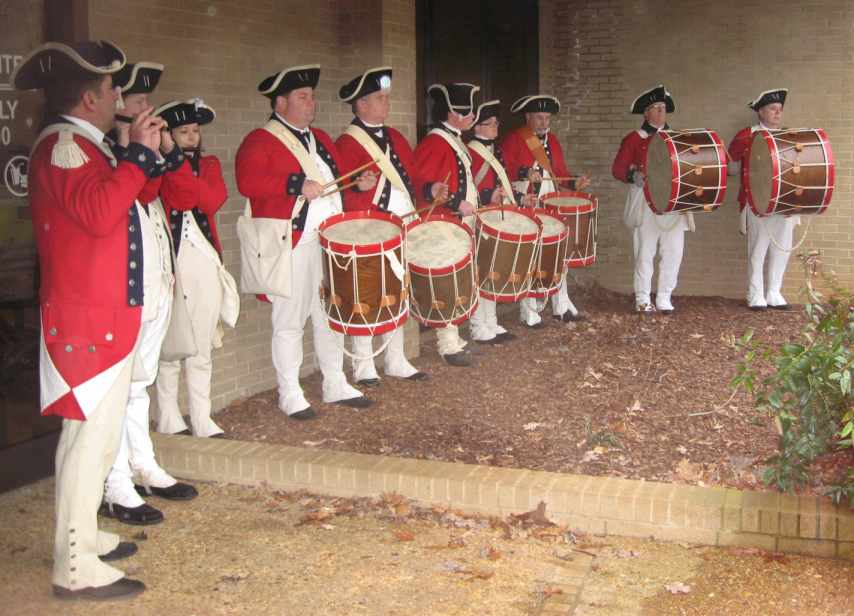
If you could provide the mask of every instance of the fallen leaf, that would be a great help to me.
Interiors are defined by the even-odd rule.
[[[498,550],[490,546],[482,548],[480,553],[481,557],[490,560],[494,561],[498,560],[502,557],[502,553]]]
[[[730,554],[738,556],[759,555],[763,553],[763,550],[757,548],[751,547],[733,547],[728,550]]]
[[[510,517],[513,522],[519,524],[524,527],[536,526],[556,526],[554,523],[547,519],[545,514],[546,508],[546,503],[541,500],[536,509],[522,514],[511,514]]]
[[[541,592],[544,598],[548,598],[554,596],[563,594],[563,590],[557,587],[553,586],[546,586]]]
[[[448,542],[447,547],[453,549],[462,548],[467,545],[462,537],[451,537]]]
[[[482,579],[484,580],[489,579],[494,576],[495,571],[484,569],[475,568],[467,571],[461,571],[461,573],[467,573],[472,577],[468,578],[471,580],[476,579]]]
[[[413,541],[415,537],[414,533],[406,529],[398,529],[393,532],[393,534],[398,541],[404,542]]]
[[[131,538],[137,541],[144,541],[148,539],[148,535],[147,535],[146,531],[143,530],[131,536],[133,537]]]
[[[324,530],[330,531],[334,529],[335,528],[333,525],[327,524],[322,524],[320,527]]]
[[[683,455],[687,455],[688,451],[684,446],[681,445],[676,448],[677,452]]]
[[[640,554],[639,552],[632,550],[617,549],[613,554],[618,558],[637,558]]]
[[[690,586],[680,582],[673,582],[665,585],[665,589],[672,594],[688,594],[691,590]]]
[[[527,431],[531,431],[536,430],[536,429],[544,424],[537,422],[530,422],[524,425],[523,426],[523,430]]]

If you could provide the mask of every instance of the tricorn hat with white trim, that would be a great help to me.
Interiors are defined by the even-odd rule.
[[[636,114],[643,114],[650,105],[661,102],[665,103],[666,112],[671,113],[675,111],[675,104],[671,95],[663,85],[658,85],[640,94],[633,102],[630,107],[631,113]]]
[[[382,90],[387,90],[391,88],[392,67],[388,66],[369,69],[361,75],[353,79],[339,89],[339,100],[346,103],[355,101],[357,99]]]
[[[293,90],[305,87],[316,88],[319,81],[320,71],[320,65],[304,65],[284,69],[279,72],[264,79],[258,86],[258,92],[272,99],[281,95],[285,95]]]
[[[150,93],[154,91],[164,70],[164,65],[151,62],[138,62],[132,64],[128,63],[119,71],[113,76],[113,85],[120,87],[122,95],[146,93]]]
[[[215,113],[213,109],[205,104],[201,98],[196,98],[185,101],[171,101],[163,105],[156,109],[155,114],[166,120],[170,130],[177,128],[184,125],[196,123],[200,126],[211,123],[215,118]]]
[[[777,89],[767,90],[761,93],[752,101],[748,102],[748,106],[755,111],[759,111],[763,107],[769,104],[776,103],[785,104],[788,90],[787,88],[781,88]]]
[[[514,102],[509,111],[515,113],[544,113],[557,114],[560,110],[560,102],[556,97],[549,95],[541,95],[534,95],[524,96]]]
[[[428,87],[428,93],[434,101],[433,113],[436,120],[444,120],[448,112],[452,111],[463,116],[468,115],[474,111],[474,95],[480,90],[479,86],[467,83],[451,83],[449,84],[434,84]]]
[[[480,124],[490,119],[499,115],[500,105],[500,100],[494,100],[482,103],[478,106],[474,123],[475,125]]]
[[[96,77],[116,73],[125,65],[126,59],[124,52],[118,47],[106,40],[77,42],[71,45],[57,42],[45,43],[29,53],[16,68],[11,77],[11,82],[17,90],[42,89],[61,84],[70,78],[81,77]]]

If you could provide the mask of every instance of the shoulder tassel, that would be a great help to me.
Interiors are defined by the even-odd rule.
[[[59,138],[52,151],[51,162],[54,166],[65,169],[75,169],[81,167],[89,161],[88,157],[80,146],[74,141],[74,134],[70,131],[64,130],[59,133]]]

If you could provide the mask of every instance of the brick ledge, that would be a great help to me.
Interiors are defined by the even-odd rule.
[[[181,478],[253,485],[265,484],[275,489],[292,490],[302,489],[336,496],[365,497],[393,491],[426,504],[447,504],[463,510],[499,516],[531,510],[545,500],[549,518],[582,531],[605,535],[638,536],[722,546],[745,546],[854,561],[854,511],[834,506],[826,499],[713,487],[702,487],[608,477],[598,477],[301,448],[263,443],[152,434],[160,462],[171,473]]]

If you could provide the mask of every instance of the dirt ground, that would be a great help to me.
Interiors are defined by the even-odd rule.
[[[137,598],[119,603],[57,602],[50,594],[53,499],[53,482],[46,480],[0,496],[0,613],[37,616],[168,615],[203,616],[236,614],[281,616],[326,615],[412,616],[532,616],[542,614],[574,614],[578,616],[697,615],[839,616],[854,613],[850,597],[854,574],[851,563],[738,549],[728,550],[636,539],[591,537],[549,524],[547,511],[502,520],[472,517],[442,508],[420,508],[396,494],[381,499],[338,499],[230,485],[199,484],[200,498],[188,503],[155,502],[166,513],[165,523],[141,529],[102,519],[104,527],[136,540],[141,552],[119,564],[130,576],[144,581],[149,589]]]
[[[776,449],[776,433],[771,419],[758,415],[748,395],[741,390],[733,396],[729,385],[741,356],[733,342],[752,327],[758,339],[778,344],[795,336],[803,322],[802,310],[750,312],[742,301],[713,297],[677,297],[675,315],[640,316],[633,313],[630,298],[595,287],[577,292],[572,297],[589,320],[565,325],[546,316],[544,329],[532,330],[519,325],[515,309],[504,313],[498,320],[518,338],[506,344],[491,346],[469,343],[477,366],[466,370],[445,365],[436,352],[432,331],[423,335],[422,355],[413,363],[433,376],[431,381],[417,383],[385,377],[380,388],[364,390],[377,404],[363,412],[321,403],[319,374],[304,379],[304,388],[320,416],[312,422],[289,421],[278,409],[275,390],[232,404],[216,417],[231,438],[360,452],[510,467],[747,488],[760,487],[762,461]],[[851,451],[828,467],[837,470],[854,463]],[[815,492],[820,492],[828,473],[819,473]]]

